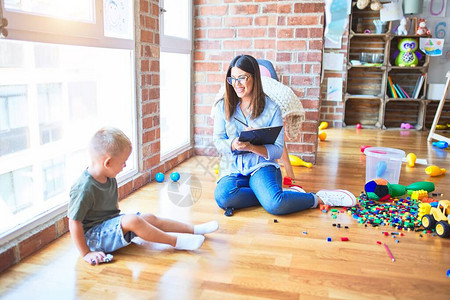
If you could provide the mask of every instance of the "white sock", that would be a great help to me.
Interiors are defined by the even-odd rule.
[[[195,250],[199,248],[200,248],[204,241],[205,237],[202,235],[198,235],[179,233],[175,233],[177,234],[174,234],[177,238],[175,249],[180,250]]]
[[[194,234],[198,235],[202,235],[214,232],[217,230],[218,230],[219,226],[218,222],[216,220],[196,225],[194,225]]]

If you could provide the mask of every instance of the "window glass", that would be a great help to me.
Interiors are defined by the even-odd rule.
[[[57,157],[43,162],[42,169],[43,175],[43,195],[44,201],[48,200],[55,196],[64,192],[65,182],[64,170],[65,168],[65,161],[64,157]]]
[[[160,5],[164,8],[164,12],[160,14],[161,31],[160,76],[160,106],[161,156],[166,156],[171,155],[177,151],[191,144],[191,111],[192,103],[191,96],[192,42],[191,29],[192,25],[190,16],[192,9],[192,1],[183,1],[161,0]]]
[[[41,144],[45,144],[61,140],[62,136],[63,122],[63,114],[61,113],[64,109],[63,104],[62,83],[50,83],[46,84],[37,84],[38,94],[38,116],[39,120],[40,142]]]
[[[17,226],[56,207],[67,203],[70,186],[89,164],[86,148],[89,139],[95,131],[104,126],[114,126],[123,130],[136,146],[135,127],[136,121],[135,112],[134,51],[127,49],[114,49],[37,43],[0,39],[0,47],[3,51],[0,60],[0,235]],[[118,177],[119,181],[137,170],[135,145],[126,167]]]
[[[32,167],[25,167],[9,172],[0,175],[0,199],[3,203],[0,215],[11,217],[21,211],[24,210],[32,205],[32,197],[26,196],[32,194],[31,184],[32,180],[30,175],[32,174]]]
[[[161,101],[160,105],[161,113],[161,151],[162,155],[166,154],[180,147],[187,146],[190,142],[190,74],[190,55],[186,54],[161,52],[160,56],[161,66],[161,80],[160,85]]]
[[[26,86],[22,85],[14,85],[4,86],[0,85],[0,157],[12,153],[18,152],[27,149],[29,146],[29,136],[28,113]]]
[[[39,15],[55,17],[63,19],[81,21],[94,22],[94,13],[95,9],[94,4],[94,0],[4,0],[5,8],[9,10],[30,13]]]
[[[176,1],[164,0],[164,23],[163,25],[164,31],[163,35],[177,37],[185,39],[192,39],[189,35],[190,31],[188,25],[190,24],[189,19],[189,1]]]

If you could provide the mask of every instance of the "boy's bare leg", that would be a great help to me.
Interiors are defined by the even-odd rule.
[[[154,226],[165,232],[176,232],[180,233],[201,234],[206,234],[214,232],[218,229],[218,225],[217,221],[213,221],[196,225],[192,225],[170,219],[162,218],[156,216],[152,214],[142,214],[141,217]]]
[[[143,217],[133,214],[127,214],[122,217],[121,223],[123,232],[125,234],[130,231],[134,232],[138,236],[143,239],[150,242],[154,242],[168,244],[180,250],[194,250],[199,248],[202,244],[204,240],[204,236],[200,235],[186,234],[180,233],[176,235],[174,234],[169,234],[163,231],[146,221]]]
[[[152,225],[165,232],[171,232],[188,233],[193,234],[194,232],[194,226],[192,225],[177,221],[170,219],[158,217],[152,214],[141,214],[141,217],[146,221]]]
[[[130,231],[134,232],[138,236],[143,239],[147,241],[167,244],[171,245],[175,247],[176,243],[176,237],[168,234],[147,221],[142,217],[132,214],[125,214],[122,218],[121,223],[124,234]]]

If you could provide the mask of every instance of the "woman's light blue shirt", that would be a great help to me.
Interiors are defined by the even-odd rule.
[[[245,117],[238,104],[235,112],[230,119],[226,121],[224,104],[224,100],[220,100],[216,105],[214,113],[214,142],[218,151],[222,156],[220,164],[220,178],[233,173],[247,176],[262,167],[269,165],[273,165],[279,168],[279,166],[275,159],[280,159],[283,152],[284,140],[284,130],[283,128],[274,144],[269,144],[263,145],[266,147],[268,155],[267,159],[263,157],[253,153],[242,154],[238,155],[233,152],[231,146],[233,140],[239,136],[241,132],[245,130],[246,126],[237,121],[236,118],[248,124],[249,127],[258,128],[279,126],[283,126],[281,111],[278,105],[266,96],[266,104],[264,109],[260,116],[255,119],[251,119],[251,114]]]

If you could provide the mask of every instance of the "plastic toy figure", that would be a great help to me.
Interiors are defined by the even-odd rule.
[[[407,35],[408,33],[406,29],[406,25],[407,21],[406,18],[403,17],[400,21],[400,24],[397,29],[397,35]]]
[[[414,126],[408,123],[401,123],[401,129],[413,129],[414,127]]]
[[[418,65],[418,61],[422,56],[420,52],[421,51],[417,51],[418,45],[417,39],[413,38],[404,38],[399,41],[398,45],[398,49],[393,55],[396,56],[395,63],[396,66],[407,67],[414,67]]]

